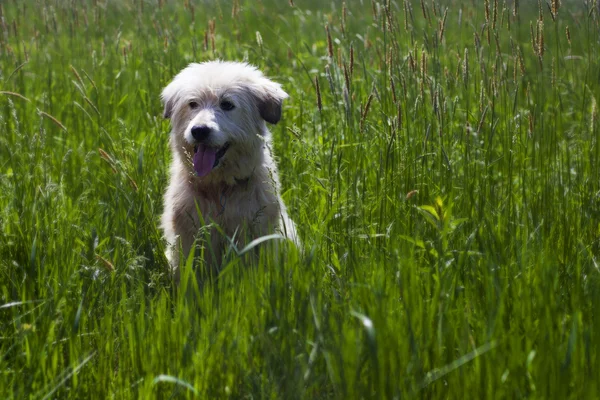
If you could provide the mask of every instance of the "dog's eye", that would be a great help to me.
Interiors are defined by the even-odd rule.
[[[196,109],[198,107],[198,103],[194,101],[193,101],[189,103],[189,107],[192,109]]]
[[[227,100],[223,100],[220,104],[221,109],[225,111],[229,111],[235,108],[235,105],[231,102]]]

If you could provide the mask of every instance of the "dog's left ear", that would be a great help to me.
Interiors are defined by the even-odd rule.
[[[166,120],[170,118],[174,110],[177,95],[176,97],[177,88],[174,81],[168,85],[164,88],[161,94],[161,100],[164,106],[163,116]]]
[[[280,84],[276,83],[265,78],[256,91],[259,112],[262,118],[267,122],[272,124],[276,124],[280,121],[282,113],[282,106],[283,100],[290,96],[282,89]]]
[[[166,119],[170,119],[171,116],[173,111],[173,101],[172,101],[169,99],[168,99],[164,101],[164,106],[163,117]]]

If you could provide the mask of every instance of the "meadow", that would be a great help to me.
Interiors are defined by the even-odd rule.
[[[0,398],[307,398],[499,398],[582,399],[600,396],[600,289],[600,6],[598,1],[449,1],[357,0],[337,1],[215,0],[8,0],[0,2]],[[302,237],[302,250],[273,239],[261,243],[253,259],[233,249],[219,276],[199,281],[192,260],[185,260],[181,286],[172,284],[158,224],[167,180],[169,121],[163,119],[159,91],[188,63],[216,59],[249,61],[288,91],[281,123],[271,127],[282,183],[282,195]]]

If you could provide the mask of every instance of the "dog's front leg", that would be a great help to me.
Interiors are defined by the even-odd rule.
[[[170,264],[175,282],[179,285],[180,275],[180,262],[186,263],[195,240],[198,229],[199,223],[195,208],[192,203],[173,208],[172,213],[166,214],[165,218],[170,219],[168,240],[169,244],[166,254]]]

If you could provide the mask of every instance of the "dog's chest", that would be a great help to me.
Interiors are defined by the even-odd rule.
[[[230,237],[241,230],[253,232],[261,232],[268,226],[275,226],[279,213],[279,204],[276,196],[256,190],[248,190],[247,188],[225,187],[218,191],[204,192],[199,191],[196,195],[196,200],[195,204],[198,208],[198,227],[202,226],[201,216],[205,224],[216,223]]]

